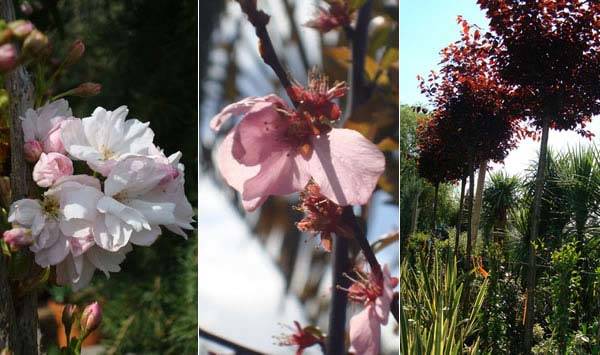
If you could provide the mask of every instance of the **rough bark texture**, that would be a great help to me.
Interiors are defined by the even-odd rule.
[[[476,245],[481,214],[483,193],[484,187],[488,161],[484,161],[480,163],[475,196],[474,206],[472,219],[471,230],[472,238],[473,238],[472,242],[475,247]]]
[[[27,196],[30,177],[30,170],[25,161],[23,149],[24,141],[20,118],[28,108],[33,107],[33,86],[29,76],[24,67],[20,66],[5,76],[5,87],[9,95],[10,101],[9,109],[10,123],[11,167],[11,192],[13,201]],[[37,297],[36,293],[30,293],[19,299],[13,300],[16,323],[16,330],[17,338],[11,349],[16,354],[38,354],[37,337]],[[12,0],[1,0],[0,5],[0,11],[3,19],[10,21],[15,19],[14,6]]]
[[[533,204],[533,210],[531,224],[531,232],[528,244],[528,262],[527,285],[527,293],[525,317],[524,353],[530,354],[533,343],[534,306],[535,294],[536,272],[535,262],[536,256],[534,244],[538,237],[541,207],[541,201],[545,177],[547,158],[547,148],[549,132],[549,118],[545,118],[543,123],[538,166],[535,183],[535,192]]]

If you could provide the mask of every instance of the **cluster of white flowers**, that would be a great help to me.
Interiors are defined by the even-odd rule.
[[[35,110],[28,110],[22,120],[25,139],[25,153],[28,161],[34,162],[33,179],[39,186],[47,188],[41,200],[25,199],[14,202],[10,208],[9,219],[14,228],[4,234],[5,241],[12,246],[27,246],[35,255],[35,262],[43,267],[56,266],[57,282],[70,285],[76,290],[89,284],[96,268],[108,276],[109,272],[118,272],[127,252],[132,251],[132,244],[146,246],[151,245],[161,233],[161,226],[186,238],[185,229],[192,229],[193,210],[184,193],[184,167],[179,161],[181,153],[176,153],[168,157],[153,143],[154,134],[147,124],[135,119],[126,119],[128,111],[124,105],[111,112],[99,107],[88,117],[82,119],[74,118],[66,100],[58,100]],[[86,174],[74,174],[74,160],[84,161],[94,172],[93,176]]]

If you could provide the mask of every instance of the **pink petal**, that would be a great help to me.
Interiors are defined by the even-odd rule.
[[[284,101],[276,95],[271,94],[267,96],[261,97],[249,97],[235,103],[229,105],[224,108],[220,113],[213,117],[210,123],[210,128],[216,131],[219,130],[222,125],[229,120],[232,116],[237,115],[242,115],[252,110],[253,107],[258,103],[268,102],[273,103],[277,103],[283,105],[285,105]]]
[[[232,151],[234,158],[242,164],[251,166],[259,164],[268,159],[271,154],[276,151],[289,150],[290,147],[285,136],[290,122],[278,112],[275,105],[269,102],[264,103],[257,103],[244,117],[235,128],[234,142]]]
[[[378,180],[385,168],[385,157],[376,146],[356,131],[348,129],[338,129],[334,128],[328,134],[313,138],[313,152],[309,162],[311,175],[320,188],[322,194],[339,205],[359,205],[366,204],[370,198],[376,186]]]
[[[375,300],[375,311],[380,321],[383,325],[387,324],[389,316],[391,303],[393,297],[395,285],[391,280],[391,276],[388,265],[384,265],[383,270],[383,294]]]
[[[307,162],[298,154],[288,151],[283,151],[279,152],[274,152],[266,161],[262,162],[260,172],[251,179],[244,183],[243,196],[244,200],[248,200],[271,195],[286,195],[303,190],[310,178],[307,166]]]
[[[357,314],[352,317],[349,324],[350,351],[361,355],[379,355],[380,340],[381,334],[380,324],[373,308],[368,306]]]

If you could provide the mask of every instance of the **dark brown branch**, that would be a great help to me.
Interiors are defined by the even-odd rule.
[[[5,81],[5,87],[8,93],[10,101],[9,109],[10,123],[11,169],[11,193],[13,201],[26,197],[31,176],[30,170],[25,161],[23,148],[24,142],[20,116],[24,116],[26,110],[33,107],[33,96],[34,90],[33,85],[27,72],[23,66],[19,66],[14,70],[6,74]],[[38,324],[37,311],[37,295],[34,291],[19,299],[13,299],[14,312],[16,321],[16,330],[17,338],[11,349],[16,354],[39,354],[37,340],[37,328]],[[12,0],[1,0],[0,5],[0,11],[2,16],[7,22],[15,20],[14,6]]]
[[[347,296],[347,292],[339,288],[348,288],[350,280],[343,275],[349,271],[348,244],[348,239],[343,237],[335,237],[332,254],[333,263],[332,272],[332,281],[333,285],[332,290],[332,296],[329,317],[329,325],[327,341],[327,350],[326,354],[330,355],[337,354],[345,354],[345,335]]]
[[[257,9],[257,5],[256,0],[237,0],[241,7],[243,12],[247,15],[249,22],[254,26],[256,34],[259,39],[259,52],[264,62],[272,68],[294,105],[297,106],[298,104],[291,93],[292,81],[288,73],[284,68],[279,59],[274,48],[266,27],[270,20],[270,16],[264,12]]]
[[[200,338],[206,339],[214,342],[224,346],[235,351],[236,354],[241,355],[253,355],[257,354],[258,355],[262,354],[262,353],[252,350],[241,345],[237,344],[206,331],[201,328],[198,328],[198,333]]]
[[[344,218],[350,225],[353,231],[353,237],[357,242],[371,268],[371,271],[378,275],[378,277],[382,277],[382,270],[380,265],[372,249],[370,244],[367,239],[365,234],[362,230],[359,225],[356,217],[351,206],[348,206],[344,208],[343,214]]]

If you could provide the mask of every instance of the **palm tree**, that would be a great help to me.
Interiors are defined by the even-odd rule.
[[[490,180],[483,193],[483,211],[486,235],[486,244],[488,243],[491,236],[493,236],[495,241],[503,244],[507,232],[509,217],[513,211],[519,204],[522,187],[521,182],[519,177],[515,175],[509,175],[501,171],[490,175]]]

